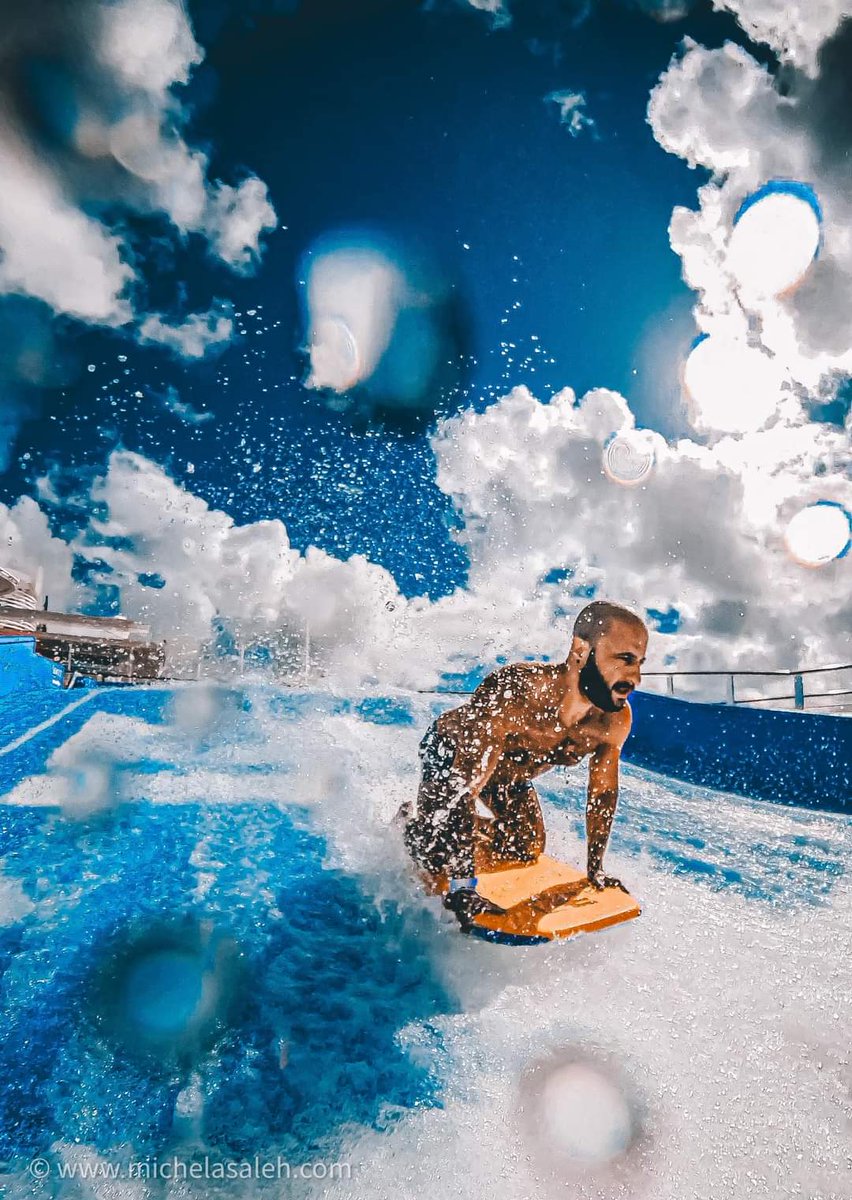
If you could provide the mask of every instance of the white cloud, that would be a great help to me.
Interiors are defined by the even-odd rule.
[[[639,487],[622,487],[605,474],[602,457],[609,437],[633,429],[633,417],[623,397],[598,388],[577,401],[568,389],[544,403],[519,387],[483,413],[467,412],[441,423],[434,437],[438,484],[452,499],[464,523],[458,535],[471,559],[467,585],[436,601],[401,596],[389,572],[357,555],[343,562],[312,546],[304,555],[293,549],[282,521],[262,521],[243,526],[178,485],[162,468],[134,453],[116,452],[90,492],[100,512],[71,548],[112,568],[93,577],[119,587],[122,613],[150,623],[155,637],[208,639],[216,615],[245,638],[290,636],[301,651],[309,628],[312,666],[343,687],[370,680],[386,686],[431,686],[444,671],[467,670],[498,658],[566,654],[573,618],[593,592],[643,611],[677,609],[683,621],[678,634],[655,637],[651,651],[656,664],[672,653],[683,668],[818,665],[847,656],[852,607],[845,559],[812,571],[793,560],[783,538],[789,521],[802,508],[823,499],[852,507],[848,432],[816,423],[776,426],[737,438],[725,437],[710,448],[685,440],[673,445],[648,432],[655,459],[653,471]],[[47,540],[46,524],[34,501],[22,500],[13,512],[41,530],[22,567],[36,565]],[[53,541],[54,560],[70,569],[70,549]],[[160,589],[140,586],[139,576],[155,574],[164,581]]]
[[[695,315],[700,330],[736,342],[749,341],[773,358],[789,387],[800,395],[831,396],[852,368],[852,235],[852,207],[848,148],[836,142],[840,113],[832,108],[845,93],[843,80],[834,75],[811,81],[800,75],[790,75],[782,95],[777,78],[740,47],[729,44],[713,51],[689,42],[682,57],[674,61],[650,96],[649,120],[657,140],[668,151],[712,172],[712,179],[698,190],[699,209],[675,208],[670,225],[670,244],[682,259],[684,279],[698,294]],[[776,180],[803,181],[815,191],[824,215],[820,254],[798,287],[777,298],[748,295],[739,285],[727,254],[735,217],[743,201],[763,184]]]
[[[143,343],[153,343],[163,345],[182,357],[190,359],[200,359],[213,349],[222,348],[230,341],[233,333],[233,321],[221,312],[211,311],[205,314],[192,314],[179,323],[173,324],[166,322],[161,316],[153,314],[143,320],[139,328],[139,340]]]
[[[203,57],[181,0],[61,0],[50,6],[13,1],[4,15],[4,35],[0,55],[0,162],[4,183],[0,195],[0,289],[42,299],[56,311],[92,323],[112,325],[146,324],[140,276],[120,225],[125,212],[167,217],[178,235],[197,234],[206,240],[210,253],[239,273],[252,269],[261,252],[261,237],[277,224],[263,181],[251,176],[234,185],[208,179],[208,154],[188,146],[182,134],[188,115],[173,88],[186,82]],[[25,70],[40,45],[51,45],[51,63],[32,73]],[[201,343],[189,337],[171,341],[178,352],[184,343],[193,357]],[[23,78],[30,91],[23,106],[14,90]],[[116,217],[94,216],[93,202]]]
[[[507,25],[511,22],[511,14],[506,0],[466,0],[472,7],[487,14],[491,17],[494,27],[498,28]]]
[[[91,322],[119,326],[131,320],[132,311],[125,292],[135,276],[120,238],[95,218],[89,216],[69,200],[60,181],[47,165],[15,131],[11,120],[0,120],[0,172],[3,178],[0,201],[0,292],[11,293],[20,292],[44,301],[57,311]]]
[[[103,64],[129,86],[164,97],[173,84],[188,82],[191,69],[202,61],[203,53],[195,41],[188,17],[182,5],[171,0],[119,0],[96,10],[100,36],[95,44],[95,52]]]
[[[263,522],[240,529],[226,513],[210,509],[203,500],[181,489],[160,467],[141,456],[127,451],[112,454],[107,472],[92,484],[91,499],[104,506],[105,517],[92,520],[87,534],[76,548],[101,559],[113,569],[104,579],[120,587],[123,614],[150,622],[161,636],[167,629],[204,639],[209,633],[211,621],[218,612],[224,617],[243,616],[246,622],[276,620],[284,585],[291,576],[295,556],[281,522]],[[157,573],[166,583],[160,591],[137,586],[138,574]],[[100,536],[124,538],[133,546],[129,549],[98,544]]]
[[[120,587],[122,614],[150,623],[154,637],[208,639],[215,616],[250,638],[290,631],[300,644],[309,622],[314,665],[342,679],[360,678],[387,654],[388,634],[397,606],[404,603],[390,574],[357,554],[345,562],[311,546],[304,556],[291,548],[284,523],[272,519],[238,527],[230,516],[181,488],[163,469],[140,455],[122,451],[112,454],[106,474],[95,481],[90,497],[102,507],[103,517],[93,520],[73,548],[90,559],[99,558],[112,569],[92,578]],[[166,586],[155,590],[138,585],[139,575],[158,574]],[[104,541],[120,537],[121,549]]]
[[[713,0],[714,8],[727,10],[733,13],[742,27],[754,41],[769,45],[781,59],[812,75],[817,73],[817,61],[820,48],[837,30],[844,18],[852,16],[852,7],[847,0]]]
[[[656,437],[656,469],[645,487],[629,490],[611,482],[602,471],[601,458],[607,437],[634,424],[625,400],[613,393],[593,390],[576,405],[570,390],[543,404],[520,387],[484,413],[466,413],[443,424],[435,438],[439,485],[454,498],[464,522],[460,537],[472,561],[467,587],[435,603],[410,606],[402,661],[432,672],[454,655],[467,667],[502,654],[565,654],[572,617],[584,603],[586,587],[638,609],[679,610],[684,618],[680,634],[656,640],[654,655],[676,651],[680,665],[722,667],[746,660],[768,666],[829,659],[848,652],[850,601],[844,562],[815,574],[793,563],[784,549],[783,534],[789,516],[816,497],[852,504],[852,484],[846,474],[850,456],[846,434],[825,426],[779,427],[739,439],[726,438],[711,450],[686,440],[672,447]],[[552,569],[567,571],[565,582],[542,583]]]
[[[73,583],[71,576],[73,554],[69,545],[52,534],[45,513],[32,497],[22,496],[12,507],[0,504],[0,566],[20,571],[34,580],[43,569],[43,586],[53,609],[78,603],[81,597],[80,589]]]
[[[576,137],[586,129],[595,129],[595,121],[584,112],[587,103],[585,95],[581,92],[573,92],[568,90],[550,92],[544,99],[546,103],[555,103],[559,109],[559,115],[560,123],[566,126],[572,137]]]
[[[246,272],[254,266],[261,253],[260,239],[262,234],[275,228],[277,221],[274,209],[269,201],[266,185],[256,177],[249,177],[235,187],[221,183],[210,189],[203,228],[210,241],[213,252],[234,270]]]

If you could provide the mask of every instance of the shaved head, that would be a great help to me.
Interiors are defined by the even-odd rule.
[[[648,642],[648,631],[642,619],[627,609],[609,602],[597,601],[585,606],[574,624],[572,652],[580,666],[579,685],[581,692],[597,707],[606,712],[616,713],[625,707],[628,695],[639,685]]]
[[[621,623],[646,630],[645,622],[634,613],[619,605],[605,601],[594,601],[582,609],[575,622],[573,629],[573,635],[594,646],[602,636],[606,635],[614,624]]]

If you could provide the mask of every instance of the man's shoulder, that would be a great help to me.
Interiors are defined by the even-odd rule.
[[[527,701],[546,689],[551,684],[552,667],[547,663],[522,661],[503,665],[499,667],[485,678],[476,690],[475,696],[492,697],[509,701]]]
[[[602,714],[601,727],[603,744],[611,745],[620,750],[629,735],[632,724],[632,712],[629,703],[625,703],[624,707],[617,712]]]

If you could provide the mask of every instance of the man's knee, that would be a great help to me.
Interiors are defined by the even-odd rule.
[[[462,797],[438,797],[431,795],[432,804],[418,808],[417,815],[405,824],[403,832],[404,843],[413,860],[420,866],[433,873],[448,871],[455,874],[472,871],[475,825],[470,804]]]
[[[506,797],[506,802],[500,816],[493,824],[492,845],[495,854],[508,861],[529,862],[535,861],[545,850],[545,829],[538,796],[530,784],[511,788]]]

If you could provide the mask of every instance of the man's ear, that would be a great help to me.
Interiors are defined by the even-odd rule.
[[[575,635],[572,640],[572,644],[569,654],[569,660],[577,669],[581,670],[587,663],[591,650],[591,644],[583,639]]]

